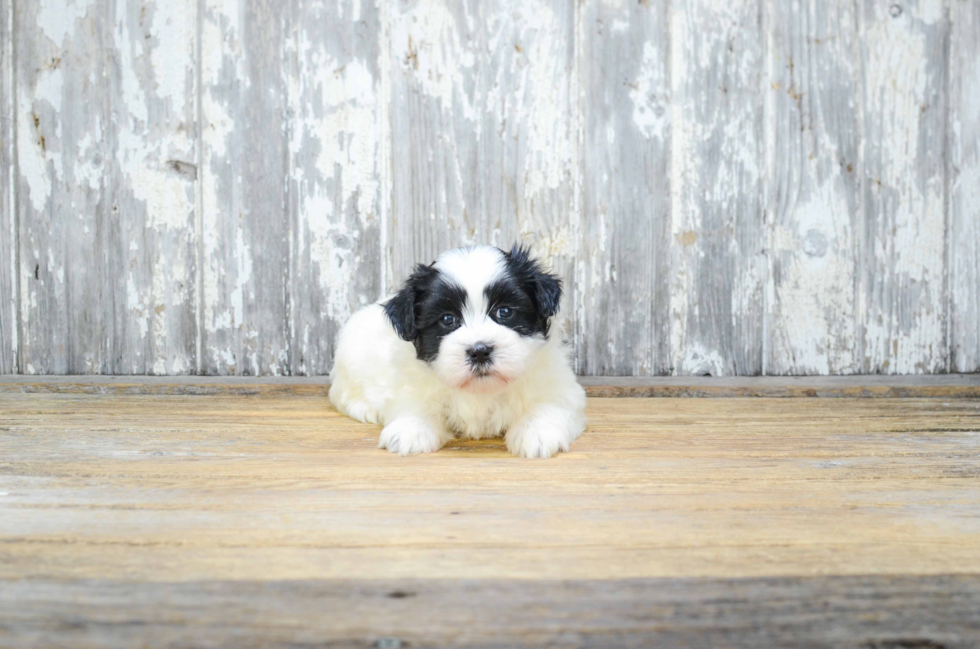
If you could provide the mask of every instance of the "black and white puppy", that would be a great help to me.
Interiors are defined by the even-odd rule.
[[[552,330],[552,321],[558,310],[562,291],[560,280],[543,270],[524,247],[516,246],[508,253],[487,245],[446,251],[432,265],[419,265],[396,296],[356,312],[340,331],[331,379],[330,399],[340,411],[357,420],[384,425],[378,446],[403,455],[434,452],[455,436],[478,438],[504,435],[509,452],[524,457],[545,458],[567,450],[585,429],[585,396],[572,371],[560,333]]]

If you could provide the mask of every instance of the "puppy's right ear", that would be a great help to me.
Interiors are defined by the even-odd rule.
[[[417,338],[416,316],[416,305],[422,295],[428,288],[438,272],[434,267],[419,264],[406,282],[403,288],[393,297],[383,304],[385,314],[395,330],[402,339],[411,342]]]

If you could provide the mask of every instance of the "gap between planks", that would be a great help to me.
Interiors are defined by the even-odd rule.
[[[748,397],[781,398],[808,397],[837,398],[980,398],[980,374],[946,374],[942,375],[896,376],[866,375],[822,377],[579,377],[589,397]],[[326,396],[329,388],[329,377],[126,376],[41,376],[0,375],[0,393],[53,393],[119,395],[159,395]]]

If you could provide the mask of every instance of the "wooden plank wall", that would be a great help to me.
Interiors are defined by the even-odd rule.
[[[980,4],[971,0],[697,0],[682,3],[616,0],[0,0],[0,206],[0,373],[323,375],[330,368],[336,331],[353,309],[386,295],[413,265],[457,244],[527,242],[565,278],[567,292],[562,319],[579,373],[590,375],[758,375],[974,372],[980,368]]]

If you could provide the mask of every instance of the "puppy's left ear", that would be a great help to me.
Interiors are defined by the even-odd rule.
[[[382,305],[386,315],[395,330],[402,339],[413,343],[417,336],[416,313],[416,303],[437,272],[434,267],[419,264],[406,282],[403,288],[393,297]]]
[[[539,262],[530,257],[530,248],[515,244],[508,256],[516,275],[528,284],[540,315],[545,318],[549,318],[557,314],[562,294],[562,282],[558,277],[543,270]]]
[[[559,307],[562,294],[562,283],[560,279],[549,273],[539,271],[539,275],[536,279],[537,286],[536,295],[539,310],[544,317],[549,318],[553,316],[557,313]]]

